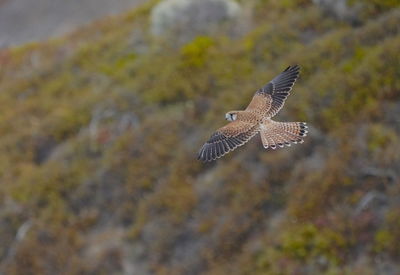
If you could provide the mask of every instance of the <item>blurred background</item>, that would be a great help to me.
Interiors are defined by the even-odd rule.
[[[115,0],[111,1],[105,0],[71,0],[67,1],[59,0],[0,0],[0,47],[12,46],[32,41],[38,41],[61,35],[64,33],[72,30],[78,26],[89,22],[101,17],[122,12],[127,9],[135,7],[136,5],[144,2],[144,0]]]
[[[400,274],[400,1],[394,0],[251,0],[69,1],[0,0],[0,274],[345,274]],[[196,160],[197,152],[213,131],[226,123],[224,116],[227,111],[246,107],[255,91],[291,64],[301,64],[302,73],[283,109],[275,119],[279,121],[307,121],[311,131],[303,144],[273,151],[264,150],[259,137],[214,163],[203,164]]]

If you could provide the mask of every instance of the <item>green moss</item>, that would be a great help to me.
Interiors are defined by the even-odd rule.
[[[183,61],[184,66],[192,67],[196,68],[203,67],[208,58],[208,54],[209,50],[214,44],[214,42],[212,38],[204,36],[199,36],[189,43],[183,46],[181,50]]]
[[[311,224],[307,224],[295,230],[285,233],[282,238],[282,250],[289,256],[304,261],[309,261],[316,257],[326,257],[329,262],[334,265],[338,265],[340,262],[340,250],[344,248],[346,244],[345,238],[337,232],[327,229],[319,229]]]
[[[391,244],[394,240],[393,236],[389,231],[385,230],[381,230],[377,232],[375,236],[375,245],[374,250],[379,253],[385,251]]]
[[[353,57],[347,61],[343,68],[345,72],[350,73],[354,70],[354,69],[363,59],[367,54],[367,50],[362,47],[357,47],[355,50]]]

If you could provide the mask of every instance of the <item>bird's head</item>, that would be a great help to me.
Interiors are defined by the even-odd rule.
[[[237,112],[235,111],[231,111],[225,114],[225,116],[226,120],[231,121],[235,121],[237,118]]]

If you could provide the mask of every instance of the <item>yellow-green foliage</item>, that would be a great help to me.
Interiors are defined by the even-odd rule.
[[[361,274],[381,272],[374,259],[379,256],[394,269],[400,268],[399,186],[400,140],[399,115],[400,85],[400,11],[395,1],[358,1],[374,9],[356,27],[329,17],[308,0],[255,0],[250,3],[242,1],[248,20],[241,37],[200,36],[177,48],[162,44],[148,34],[149,14],[155,0],[133,11],[94,23],[60,39],[0,50],[0,274],[120,274],[134,268],[146,274]],[[206,164],[196,161],[198,149],[214,130],[225,124],[224,112],[244,108],[256,90],[290,64],[301,64],[302,73],[282,112],[274,119],[307,121],[311,131],[304,144],[276,151],[264,151],[258,137],[217,162]]]
[[[317,228],[313,225],[308,224],[299,228],[295,228],[285,234],[282,238],[282,247],[283,251],[293,258],[303,260],[319,257],[325,257],[334,264],[339,264],[339,260],[338,255],[334,255],[341,250],[340,249],[344,247],[346,242],[343,236],[339,233],[329,229],[321,229]]]
[[[207,52],[208,54],[209,48],[213,45],[213,41],[211,38],[207,37],[197,37],[191,42],[183,46],[182,51],[181,49],[183,61],[186,66],[193,67],[202,67],[208,59]]]

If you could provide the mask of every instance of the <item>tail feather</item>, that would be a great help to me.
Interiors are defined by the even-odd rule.
[[[260,133],[262,140],[262,142],[265,148],[266,148],[270,147],[274,149],[277,147],[275,146],[277,146],[272,132],[268,132],[268,131],[261,130]],[[266,146],[267,144],[267,147]]]
[[[278,147],[290,146],[293,143],[303,143],[303,138],[308,134],[306,123],[304,122],[276,122],[272,121],[262,125],[260,132],[261,137],[264,148],[270,148],[275,149]]]

